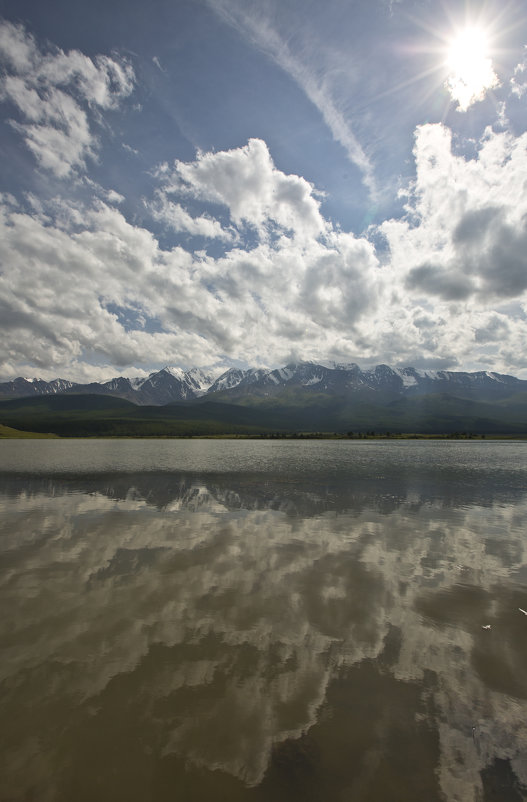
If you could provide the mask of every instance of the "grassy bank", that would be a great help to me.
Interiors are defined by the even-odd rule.
[[[51,433],[43,433],[19,430],[2,424],[0,424],[0,439],[58,439],[58,435]]]

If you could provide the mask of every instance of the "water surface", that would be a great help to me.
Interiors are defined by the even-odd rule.
[[[514,442],[336,441],[4,441],[0,447],[0,646],[0,800],[128,800],[270,800],[405,800],[521,800],[527,797],[527,618],[518,608],[527,609],[527,444]]]

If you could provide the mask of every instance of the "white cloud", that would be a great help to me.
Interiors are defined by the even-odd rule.
[[[187,194],[228,207],[233,222],[239,226],[245,224],[253,225],[262,235],[271,222],[284,231],[292,230],[297,237],[317,237],[325,231],[327,226],[320,213],[320,203],[314,196],[314,187],[303,178],[295,175],[287,175],[275,167],[265,142],[259,139],[251,139],[246,146],[216,153],[199,153],[193,162],[176,161],[172,171],[164,171],[159,175],[165,180],[165,192]]]
[[[330,325],[344,332],[350,332],[361,317],[365,314],[370,315],[374,313],[380,288],[378,270],[378,261],[373,248],[366,240],[355,238],[352,234],[333,233],[326,244],[311,249],[310,257],[307,261],[305,275],[300,294],[302,305],[312,320],[318,322],[322,327]]]
[[[184,182],[185,193],[225,204],[240,231],[250,222],[258,236],[251,249],[234,246],[217,258],[178,247],[163,250],[150,230],[130,224],[121,212],[100,200],[87,207],[75,207],[58,200],[27,213],[5,201],[1,223],[0,259],[11,268],[0,277],[0,303],[4,327],[2,376],[15,365],[36,364],[41,375],[46,370],[65,374],[62,366],[85,359],[109,362],[118,366],[162,363],[210,364],[225,355],[258,364],[288,357],[293,349],[320,355],[321,343],[331,351],[338,327],[348,330],[375,305],[378,291],[377,262],[372,246],[365,240],[332,230],[321,214],[310,184],[297,176],[288,176],[275,168],[264,143],[253,141],[244,148],[217,154],[200,154],[193,163],[178,163],[170,178]],[[217,221],[204,216],[193,218],[182,205],[173,203],[160,191],[163,213],[173,215],[173,224],[198,235],[215,237],[228,243],[237,230],[225,233]],[[131,310],[143,323],[126,327],[114,309]],[[158,330],[154,332],[144,323],[154,319]]]
[[[34,38],[20,25],[16,25],[2,20],[0,27],[0,53],[3,59],[13,69],[17,72],[26,73],[30,71],[35,65],[35,57],[38,50]]]
[[[21,124],[13,121],[12,126],[24,137],[26,144],[42,167],[51,170],[58,178],[63,178],[70,174],[73,167],[85,166],[85,158],[95,158],[97,141],[90,130],[87,116],[74,99],[62,91],[56,89],[49,92],[45,101],[39,100],[33,104],[30,119],[36,119],[40,122]],[[10,86],[5,89],[12,100],[22,107],[16,95],[9,92]]]
[[[181,204],[172,202],[161,192],[156,202],[146,204],[154,219],[163,222],[176,232],[185,232],[193,236],[199,236],[211,239],[218,239],[224,241],[232,241],[234,232],[223,229],[220,222],[207,216],[192,217]]]
[[[105,195],[108,202],[120,204],[125,200],[124,196],[114,190],[106,190]]]
[[[125,143],[122,143],[122,148],[127,151],[127,152],[137,156],[138,154],[139,156],[139,152],[138,150],[133,148],[129,145]]]
[[[527,92],[527,55],[525,55],[523,60],[515,67],[514,74],[511,80],[511,90],[513,94],[520,98]],[[527,51],[527,45],[525,49]]]
[[[7,71],[0,81],[0,100],[8,100],[18,108],[21,120],[12,121],[12,125],[23,137],[26,144],[42,167],[60,178],[66,177],[75,169],[85,167],[86,159],[96,157],[98,141],[89,124],[89,113],[92,108],[107,109],[116,108],[122,100],[132,92],[134,84],[134,72],[128,63],[101,54],[92,59],[77,51],[64,52],[56,47],[45,53],[37,45],[33,37],[21,26],[0,20],[0,58]]]
[[[125,201],[125,197],[113,189],[106,189],[91,179],[86,176],[84,176],[82,180],[93,192],[95,197],[98,197],[112,204],[120,204]]]
[[[171,277],[168,261],[177,262],[176,255],[160,251],[151,233],[127,224],[119,212],[101,203],[96,209],[85,210],[83,230],[77,234],[22,212],[8,213],[3,216],[0,257],[3,264],[10,264],[10,271],[0,275],[0,304],[3,327],[3,357],[7,364],[31,363],[42,369],[66,365],[73,360],[105,357],[114,365],[120,366],[149,361],[165,362],[168,353],[176,362],[176,355],[187,352],[200,361],[211,348],[198,333],[172,330],[150,333],[142,330],[126,331],[115,315],[106,309],[108,304],[162,307],[152,290],[159,275],[166,271],[164,289],[177,296],[180,289],[176,270]],[[205,305],[198,302],[192,311],[199,316]]]

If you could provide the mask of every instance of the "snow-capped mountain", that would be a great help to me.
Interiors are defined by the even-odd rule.
[[[515,392],[527,392],[527,382],[511,376],[488,372],[461,372],[420,370],[410,367],[399,369],[381,365],[362,371],[357,364],[338,365],[319,364],[312,362],[298,362],[273,370],[231,370],[219,377],[209,389],[209,393],[233,400],[245,395],[268,396],[280,395],[284,390],[295,390],[300,392],[345,395],[360,393],[365,396],[382,396],[383,399],[443,393],[468,398],[491,400],[509,396]]]
[[[165,368],[157,372],[150,374],[138,387],[136,391],[136,398],[130,399],[142,404],[162,405],[175,401],[185,400],[195,397],[194,391],[185,379],[185,373],[181,370],[170,368]]]
[[[105,382],[95,382],[84,384],[59,379],[49,382],[39,379],[18,378],[10,382],[0,383],[0,398],[4,399],[38,395],[48,395],[62,393],[84,393],[109,395],[126,399],[141,405],[163,405],[172,402],[190,400],[203,395],[214,381],[216,374],[206,372],[199,368],[193,368],[186,372],[178,368],[166,367],[161,370],[151,373],[148,377],[134,378],[117,377]]]
[[[166,367],[161,370],[150,374],[147,378],[139,380],[120,379],[105,383],[105,388],[114,383],[128,382],[128,386],[120,385],[114,394],[131,400],[139,404],[162,405],[169,403],[194,399],[206,393],[215,378],[213,373],[209,373],[199,368],[193,368],[187,371],[178,368]]]
[[[49,382],[42,379],[18,377],[11,382],[0,383],[0,398],[16,398],[29,396],[52,395],[60,394],[68,391],[77,386],[75,382],[70,381],[58,378]]]
[[[343,397],[362,397],[386,401],[433,394],[443,394],[467,399],[495,401],[527,390],[527,381],[494,372],[461,372],[424,370],[408,367],[402,369],[381,365],[363,370],[356,364],[317,363],[301,361],[274,369],[249,369],[231,368],[218,376],[217,372],[193,368],[187,371],[169,366],[152,373],[146,378],[117,378],[101,383],[82,384],[60,379],[49,382],[39,379],[18,379],[0,384],[0,398],[4,399],[38,395],[94,393],[120,397],[141,405],[161,405],[204,398],[234,403],[249,396],[277,398],[283,394],[302,396],[321,394]]]
[[[250,369],[246,370],[236,369],[230,369],[219,376],[217,380],[209,387],[208,393],[213,393],[231,390],[237,387],[249,387],[253,385],[265,385],[270,383],[274,383],[270,378],[272,371],[261,369]]]
[[[200,396],[206,393],[210,388],[217,373],[203,370],[200,368],[192,368],[184,374],[186,383],[194,392],[195,396]]]

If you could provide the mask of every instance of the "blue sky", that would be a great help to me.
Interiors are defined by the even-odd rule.
[[[275,366],[300,359],[453,369],[493,370],[527,376],[527,10],[520,0],[505,3],[312,0],[173,0],[100,2],[0,0],[1,211],[0,222],[0,379],[21,375],[82,380],[144,375],[162,366]]]

